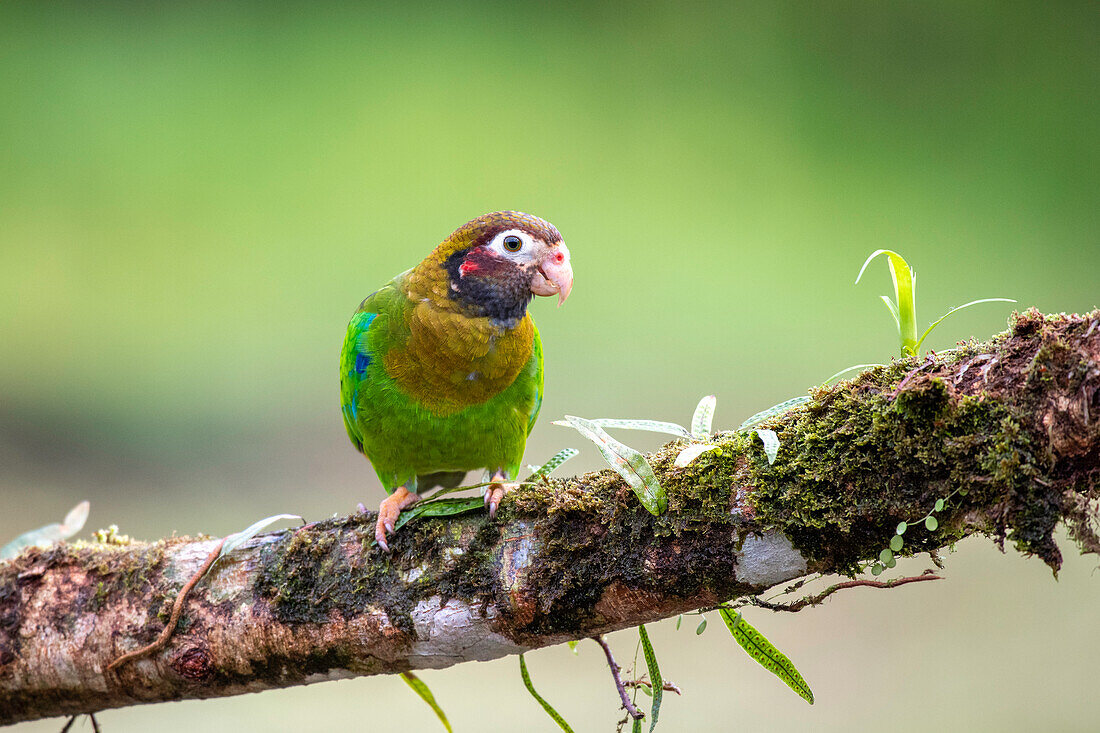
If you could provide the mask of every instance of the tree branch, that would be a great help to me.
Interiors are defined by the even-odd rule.
[[[906,532],[904,553],[932,551],[975,532],[990,535],[1059,568],[1061,557],[1051,534],[1061,520],[1084,552],[1100,551],[1093,525],[1100,472],[1100,315],[1047,317],[1029,310],[990,343],[965,345],[924,362],[914,358],[863,373],[851,382],[813,390],[811,402],[768,421],[782,441],[777,460],[769,465],[755,437],[727,432],[716,437],[722,455],[707,453],[683,470],[672,464],[683,442],[670,443],[649,458],[670,499],[666,515],[650,516],[616,474],[605,471],[514,490],[494,521],[483,513],[411,522],[395,534],[390,555],[372,547],[373,516],[351,516],[257,537],[215,564],[185,601],[179,623],[165,647],[108,672],[108,663],[157,639],[183,585],[205,561],[219,540],[176,538],[150,543],[75,543],[30,550],[0,566],[0,724],[164,700],[224,696],[358,675],[383,674],[484,660],[625,628],[761,591],[811,572],[854,574],[886,547],[898,522],[926,516],[938,498],[949,497],[933,533],[918,525]]]

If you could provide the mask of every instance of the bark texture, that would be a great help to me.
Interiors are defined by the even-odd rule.
[[[175,596],[217,541],[177,537],[152,543],[120,541],[62,544],[0,563],[0,724],[156,701],[223,696],[357,675],[382,674],[488,659],[632,626],[763,590],[811,572],[854,573],[886,547],[898,522],[925,516],[940,497],[948,499],[933,533],[918,525],[905,534],[905,554],[934,550],[973,533],[986,533],[1058,568],[1062,558],[1051,534],[1061,520],[1084,551],[1100,551],[1092,521],[1100,485],[1100,314],[1044,316],[1032,310],[1015,318],[1010,330],[987,343],[968,343],[950,352],[873,369],[835,387],[814,389],[811,402],[769,420],[781,441],[778,459],[769,466],[757,437],[723,432],[714,437],[722,452],[705,454],[683,470],[672,466],[683,441],[671,443],[649,458],[668,495],[668,512],[657,518],[645,511],[619,476],[607,471],[520,488],[507,497],[495,521],[480,513],[411,522],[395,534],[388,556],[372,546],[373,515],[353,516],[259,536],[217,563],[193,591],[171,642],[158,652],[106,672],[110,661],[153,640],[162,629]]]

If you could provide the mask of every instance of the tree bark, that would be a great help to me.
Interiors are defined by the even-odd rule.
[[[108,663],[158,637],[178,592],[217,543],[212,539],[175,538],[147,543],[111,539],[32,549],[0,565],[0,724],[158,701],[224,696],[358,675],[383,674],[489,659],[621,629],[750,594],[810,573],[859,573],[888,545],[898,523],[926,516],[945,497],[934,532],[919,524],[907,530],[902,555],[936,550],[972,533],[984,533],[1042,559],[1056,571],[1062,558],[1051,534],[1061,520],[1084,552],[1100,551],[1093,527],[1100,480],[1100,310],[1083,316],[1042,315],[1033,310],[1015,317],[1010,330],[985,343],[968,343],[946,353],[894,362],[832,387],[811,389],[811,401],[767,421],[782,441],[775,464],[769,464],[754,434],[720,433],[713,439],[722,451],[705,454],[681,470],[672,464],[684,441],[672,442],[648,458],[668,495],[668,511],[657,518],[646,511],[615,472],[605,471],[518,488],[506,498],[495,521],[482,512],[410,522],[394,535],[389,555],[372,546],[373,515],[350,516],[256,537],[215,564],[187,599],[182,618],[166,648],[108,672]]]

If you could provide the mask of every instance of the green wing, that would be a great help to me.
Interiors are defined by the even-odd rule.
[[[364,451],[364,436],[358,418],[359,388],[383,368],[380,361],[385,349],[384,329],[389,324],[402,321],[391,317],[406,299],[397,287],[396,279],[364,299],[349,323],[341,354],[340,372],[341,382],[341,405],[345,427],[349,437],[359,451]]]
[[[544,388],[544,368],[543,355],[540,334],[532,319],[532,325],[534,329],[534,333],[531,360],[535,366],[535,374],[533,382],[534,388],[534,404],[529,414],[527,432],[529,436],[537,420],[541,407]]]

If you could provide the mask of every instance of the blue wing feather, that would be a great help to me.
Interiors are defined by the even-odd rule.
[[[367,372],[372,360],[369,333],[370,327],[377,314],[366,312],[359,312],[352,318],[347,331],[341,367],[341,394],[342,410],[345,426],[349,436],[358,448],[362,450],[363,438],[356,423],[359,385],[367,379]]]

